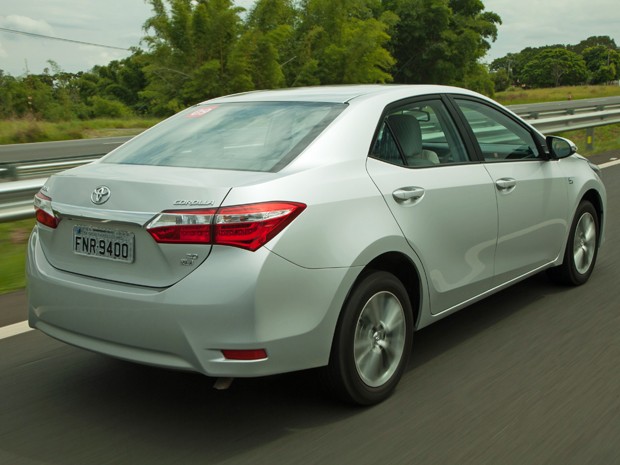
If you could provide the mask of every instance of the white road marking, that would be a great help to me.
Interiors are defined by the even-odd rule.
[[[597,166],[602,169],[620,164],[620,160],[615,160],[609,162],[603,163]]]
[[[0,327],[0,340],[7,338],[27,332],[33,330],[33,328],[30,328],[27,321],[23,321],[18,323],[2,327]]]

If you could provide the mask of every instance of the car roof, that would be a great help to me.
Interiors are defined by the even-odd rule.
[[[202,103],[247,102],[287,101],[308,102],[345,103],[358,98],[367,96],[388,95],[392,94],[397,95],[406,93],[410,96],[443,93],[456,93],[468,95],[479,95],[468,90],[455,87],[435,85],[337,85],[335,86],[327,86],[305,87],[257,91],[235,94],[216,98]]]

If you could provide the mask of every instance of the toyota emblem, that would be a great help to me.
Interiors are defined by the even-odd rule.
[[[93,204],[99,205],[103,204],[108,201],[111,195],[110,189],[105,186],[99,186],[92,192],[91,196],[91,200]]]

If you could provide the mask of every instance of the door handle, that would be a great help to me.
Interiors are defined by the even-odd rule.
[[[410,187],[405,187],[397,189],[392,193],[393,198],[397,201],[417,200],[423,197],[425,191],[422,187],[408,186]]]
[[[497,180],[495,184],[496,184],[497,189],[501,191],[507,191],[511,190],[516,186],[517,182],[514,178],[502,178]]]

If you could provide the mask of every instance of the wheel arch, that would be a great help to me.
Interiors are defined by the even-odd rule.
[[[583,195],[579,203],[585,200],[590,202],[596,210],[598,216],[599,224],[599,228],[598,235],[599,247],[602,242],[604,227],[603,228],[605,218],[604,217],[604,210],[602,197],[600,196],[599,192],[591,188]]]
[[[417,328],[422,306],[421,276],[414,263],[404,254],[400,252],[386,252],[376,257],[366,265],[358,277],[354,285],[366,274],[371,271],[383,271],[391,273],[399,279],[405,288],[409,297],[412,309],[413,315],[414,328]]]
[[[344,400],[359,405],[371,405],[381,401],[391,394],[407,366],[407,359],[411,351],[411,343],[420,313],[420,283],[418,271],[409,257],[401,252],[386,252],[376,257],[360,269],[349,289],[340,312],[332,340],[328,365],[321,370],[320,375],[325,386]],[[403,340],[403,352],[398,357],[398,366],[385,383],[378,385],[367,385],[359,373],[353,352],[353,331],[359,323],[360,313],[365,306],[367,296],[380,290],[386,290],[386,286],[399,294],[406,293],[409,298],[411,311],[405,318],[408,322],[403,324],[410,328]]]

